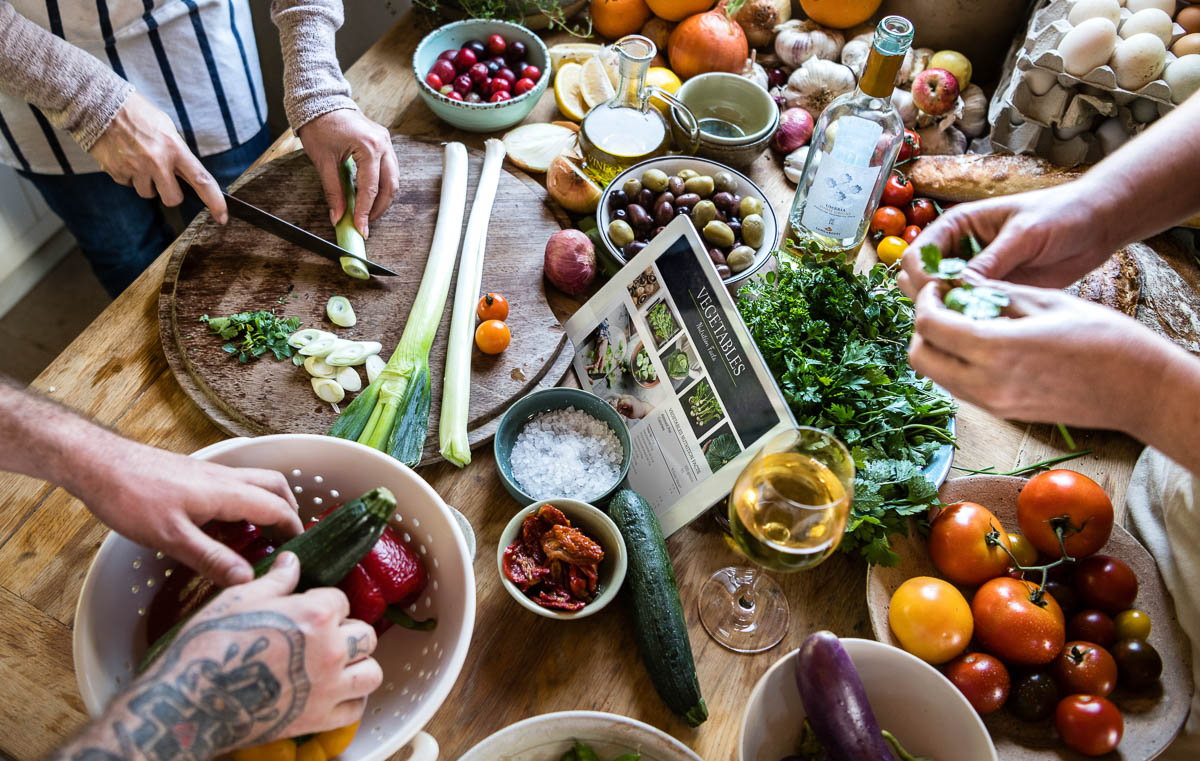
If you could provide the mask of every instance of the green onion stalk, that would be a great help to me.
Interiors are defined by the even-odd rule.
[[[442,317],[457,256],[467,189],[467,151],[461,142],[446,143],[440,205],[430,253],[420,286],[399,344],[384,368],[345,410],[331,428],[329,435],[354,440],[385,452],[410,466],[418,465],[427,435],[431,396],[429,353]]]
[[[352,158],[348,158],[338,167],[342,191],[346,204],[345,212],[336,224],[335,229],[338,245],[350,254],[341,257],[339,261],[344,273],[356,279],[366,280],[371,277],[364,263],[366,257],[364,239],[353,223],[355,208],[355,165]]]

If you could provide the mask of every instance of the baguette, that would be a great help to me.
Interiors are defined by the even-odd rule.
[[[962,202],[1013,194],[1056,186],[1079,178],[1089,167],[1066,168],[1056,166],[1040,158],[1020,155],[984,155],[969,154],[952,156],[939,155],[919,157],[905,168],[917,195],[948,202]],[[1200,214],[1181,222],[1181,226],[1200,228]]]

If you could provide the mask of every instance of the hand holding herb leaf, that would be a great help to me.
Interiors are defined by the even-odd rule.
[[[932,278],[946,281],[954,286],[942,297],[947,308],[961,313],[973,319],[991,319],[1001,316],[1002,310],[1010,304],[1008,293],[988,286],[976,286],[962,281],[961,276],[967,267],[967,261],[959,258],[943,258],[940,248],[934,244],[925,244],[920,251],[924,271]],[[977,252],[978,244],[972,236],[966,236],[963,240],[968,242],[967,247]]]

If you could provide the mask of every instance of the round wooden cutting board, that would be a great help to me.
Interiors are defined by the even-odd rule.
[[[231,435],[249,436],[276,433],[326,433],[337,417],[332,407],[316,398],[305,369],[269,356],[241,365],[222,350],[223,341],[200,322],[201,315],[219,316],[274,307],[279,315],[300,317],[302,327],[322,328],[347,339],[380,341],[385,361],[398,343],[424,272],[439,205],[444,148],[398,135],[392,139],[400,164],[400,188],[391,207],[371,225],[366,257],[397,272],[398,276],[358,281],[343,274],[337,264],[303,250],[237,219],[220,226],[205,212],[184,232],[167,266],[159,302],[160,333],[167,360],[182,387],[216,425]],[[573,352],[556,315],[570,308],[570,300],[545,286],[542,270],[544,243],[567,220],[547,204],[544,188],[514,169],[503,170],[488,229],[482,291],[502,293],[510,303],[511,344],[504,353],[492,357],[472,349],[469,439],[473,448],[490,440],[504,410],[517,399],[539,387],[557,385],[569,369]],[[317,173],[302,151],[255,169],[240,181],[234,195],[279,217],[332,241],[333,233]],[[437,433],[446,348],[454,296],[453,284],[430,356],[432,387],[429,434],[421,464],[438,460]],[[326,301],[335,293],[349,298],[359,319],[353,328],[336,328],[325,316]],[[463,221],[464,229],[483,161],[482,151],[470,150],[468,205]]]

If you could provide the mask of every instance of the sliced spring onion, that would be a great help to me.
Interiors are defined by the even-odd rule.
[[[428,432],[428,418],[431,396],[429,369],[429,352],[441,321],[457,255],[467,188],[467,152],[463,143],[451,142],[445,145],[445,159],[438,216],[426,269],[399,343],[385,367],[376,378],[346,409],[331,428],[330,435],[355,440],[383,451],[410,466],[417,466]]]
[[[365,362],[367,356],[378,354],[382,347],[381,343],[368,341],[369,342],[345,341],[334,346],[325,358],[326,362],[336,367],[359,365]]]
[[[369,279],[370,275],[365,266],[365,243],[362,236],[355,227],[353,221],[355,206],[355,165],[352,158],[347,158],[338,169],[346,208],[344,213],[335,226],[336,237],[339,246],[347,251],[349,255],[341,257],[339,261],[344,273],[354,278],[364,280]]]
[[[332,334],[327,334],[308,343],[298,350],[301,355],[323,357],[331,351],[340,339]]]
[[[367,357],[365,363],[365,367],[367,374],[368,383],[373,383],[385,366],[385,361],[376,354]]]
[[[471,358],[476,307],[482,279],[487,230],[506,151],[504,141],[489,138],[485,143],[485,159],[467,225],[462,249],[447,351],[439,429],[440,453],[448,460],[461,468],[472,461],[467,430],[470,393]]]
[[[356,369],[349,366],[338,369],[334,378],[345,391],[350,392],[356,392],[362,390],[362,380]]]
[[[342,296],[336,295],[329,298],[326,310],[329,320],[339,327],[352,327],[357,323],[356,315],[348,299]]]
[[[321,357],[309,356],[304,361],[303,365],[306,371],[314,378],[332,378],[337,374],[337,369],[327,364]]]
[[[315,394],[324,401],[336,404],[344,399],[345,395],[344,389],[334,380],[330,378],[314,378],[310,381]]]
[[[288,344],[295,348],[299,349],[304,347],[316,340],[326,337],[336,337],[333,333],[313,328],[309,328],[296,331],[288,337]]]
[[[294,365],[298,367],[302,366],[307,359],[303,356],[298,354],[292,355],[292,361]]]

